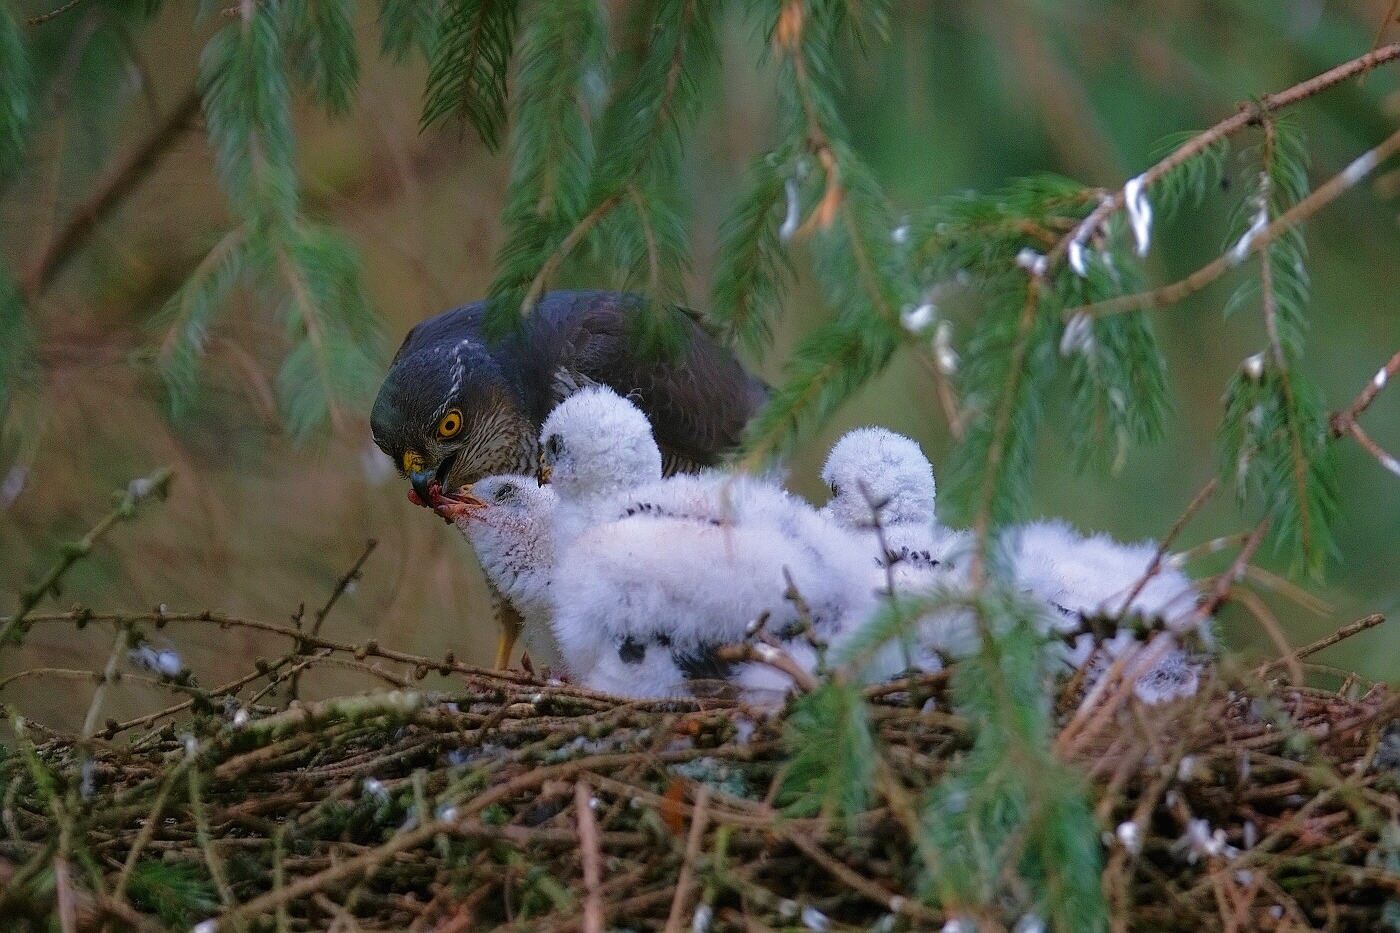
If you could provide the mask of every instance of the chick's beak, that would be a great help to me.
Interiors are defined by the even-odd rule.
[[[439,493],[432,504],[433,510],[447,522],[454,523],[461,519],[469,518],[475,512],[486,507],[486,503],[471,492],[471,487],[467,486],[450,496]]]

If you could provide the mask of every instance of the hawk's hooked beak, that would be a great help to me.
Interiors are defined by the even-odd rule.
[[[426,469],[409,473],[409,479],[413,489],[422,504],[427,505],[431,504],[431,496],[430,489],[435,477],[435,470]]]
[[[432,506],[432,487],[435,483],[445,493],[449,492],[446,483],[459,455],[455,451],[433,467],[424,467],[422,458],[414,454],[406,455],[406,461],[412,456],[413,462],[409,463],[408,477],[421,505]]]

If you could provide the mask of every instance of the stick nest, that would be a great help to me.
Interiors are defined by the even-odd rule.
[[[785,722],[722,700],[630,701],[482,673],[459,676],[464,689],[442,694],[405,690],[306,704],[267,714],[205,712],[116,744],[78,742],[28,731],[0,763],[4,831],[0,847],[0,914],[14,930],[302,930],[335,931],[589,930],[938,929],[948,917],[920,899],[912,806],[971,742],[967,723],[944,711],[946,676],[933,675],[872,690],[870,710],[890,785],[852,826],[830,818],[795,818],[784,812]],[[1277,687],[1253,696],[1215,675],[1194,699],[1163,710],[1129,706],[1073,761],[1087,778],[1106,847],[1102,882],[1117,930],[1376,929],[1400,913],[1391,899],[1400,885],[1400,736],[1388,732],[1398,698],[1381,687],[1351,698],[1306,688]],[[1019,919],[984,906],[975,912],[982,929],[1011,929]]]

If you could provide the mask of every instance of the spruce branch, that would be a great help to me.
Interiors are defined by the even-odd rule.
[[[622,84],[598,118],[600,145],[582,176],[546,175],[544,180],[567,180],[576,185],[566,203],[583,205],[573,217],[550,206],[565,193],[541,185],[531,172],[514,171],[506,216],[512,235],[498,257],[500,268],[490,290],[493,301],[488,317],[488,331],[505,333],[532,310],[562,265],[593,230],[610,230],[614,265],[625,280],[655,279],[663,289],[662,299],[679,290],[679,276],[673,273],[686,267],[688,251],[684,226],[672,202],[678,189],[683,137],[699,111],[698,79],[716,60],[711,9],[697,0],[665,0],[655,12],[653,32],[645,55],[630,81]],[[529,92],[533,98],[549,102],[559,91],[548,74],[521,67],[539,89]],[[629,202],[639,207],[632,223],[614,221],[613,212]],[[543,34],[536,57],[545,58],[560,41]],[[537,165],[539,154],[527,151]]]
[[[471,123],[488,149],[495,150],[499,145],[506,123],[507,78],[515,44],[515,35],[519,12],[519,0],[450,0],[443,18],[440,35],[434,46],[421,123],[425,128],[450,116]]]
[[[1209,285],[1250,256],[1260,252],[1364,179],[1384,160],[1400,151],[1400,130],[1375,147],[1354,159],[1344,170],[1317,187],[1311,194],[1288,209],[1247,241],[1243,250],[1225,253],[1177,282],[1146,292],[1118,297],[1066,309],[1063,313],[1066,320],[1077,314],[1096,316],[1152,309],[1174,304]]]
[[[165,331],[156,354],[156,367],[167,389],[171,409],[178,415],[195,395],[199,363],[209,339],[213,319],[243,274],[248,260],[248,231],[240,226],[226,233],[200,261],[184,282],[152,320]]]
[[[746,171],[746,191],[722,222],[719,235],[719,254],[711,294],[711,317],[719,326],[726,340],[759,351],[772,341],[772,320],[778,308],[784,278],[792,273],[792,262],[780,238],[779,221],[786,199],[797,206],[796,181],[784,179],[778,167],[789,162],[791,153],[783,149],[755,158]]]
[[[359,66],[353,26],[353,0],[285,0],[283,10],[288,32],[288,54],[299,79],[313,94],[332,116],[348,112],[357,88]]]
[[[1022,465],[1011,463],[1008,470],[1008,448],[1014,414],[1027,403],[1019,397],[1023,391],[1027,357],[1030,353],[1032,333],[1038,315],[1041,287],[1038,279],[1032,278],[1028,282],[1007,365],[1001,393],[997,400],[991,432],[981,461],[982,481],[972,528],[977,546],[973,554],[970,576],[975,586],[981,586],[985,579],[985,561],[993,528],[1000,523],[1002,505],[1010,505],[1007,483]]]
[[[1357,423],[1357,418],[1373,402],[1376,397],[1400,372],[1400,352],[1396,352],[1386,364],[1382,366],[1351,403],[1344,409],[1331,415],[1328,420],[1332,438],[1339,438],[1345,435],[1351,436],[1386,469],[1400,477],[1400,461],[1380,447]]]
[[[1400,42],[1376,49],[1280,92],[1265,95],[1256,102],[1242,105],[1236,113],[1195,136],[1135,179],[1139,190],[1148,190],[1170,173],[1197,156],[1219,145],[1221,141],[1261,122],[1265,114],[1276,113],[1346,81],[1400,58]],[[1101,229],[1111,216],[1127,207],[1127,190],[1121,189],[1111,194],[1074,229],[1060,239],[1047,255],[1046,272],[1066,258],[1072,243],[1081,242],[1094,231]]]
[[[520,305],[520,317],[528,316],[534,309],[560,264],[565,260],[590,232],[624,197],[623,191],[613,193],[596,205],[570,230],[557,247],[551,251],[532,279]]]
[[[91,193],[71,214],[61,230],[47,242],[23,276],[20,284],[27,301],[32,304],[40,298],[64,266],[86,243],[104,219],[111,215],[150,175],[189,128],[199,108],[201,98],[197,89],[190,89],[145,139],[115,163],[97,183]]]
[[[422,2],[418,0],[381,0],[379,22],[381,33],[381,53],[394,61],[402,62],[411,50],[418,50],[429,63],[433,61],[441,27],[441,7],[435,3]]]
[[[29,53],[22,33],[8,6],[0,6],[0,179],[4,179],[24,158],[32,107],[31,95],[33,78]]]

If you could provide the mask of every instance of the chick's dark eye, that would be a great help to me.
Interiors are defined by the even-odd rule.
[[[840,492],[840,487],[836,484],[832,484],[830,488],[832,493],[833,497],[839,497],[841,493]]]
[[[563,451],[563,444],[562,440],[558,434],[551,434],[547,440],[545,451],[548,456],[553,459],[557,459]]]
[[[513,502],[518,499],[519,493],[518,487],[512,484],[504,484],[495,491],[494,496],[495,501],[499,503],[508,503]]]

